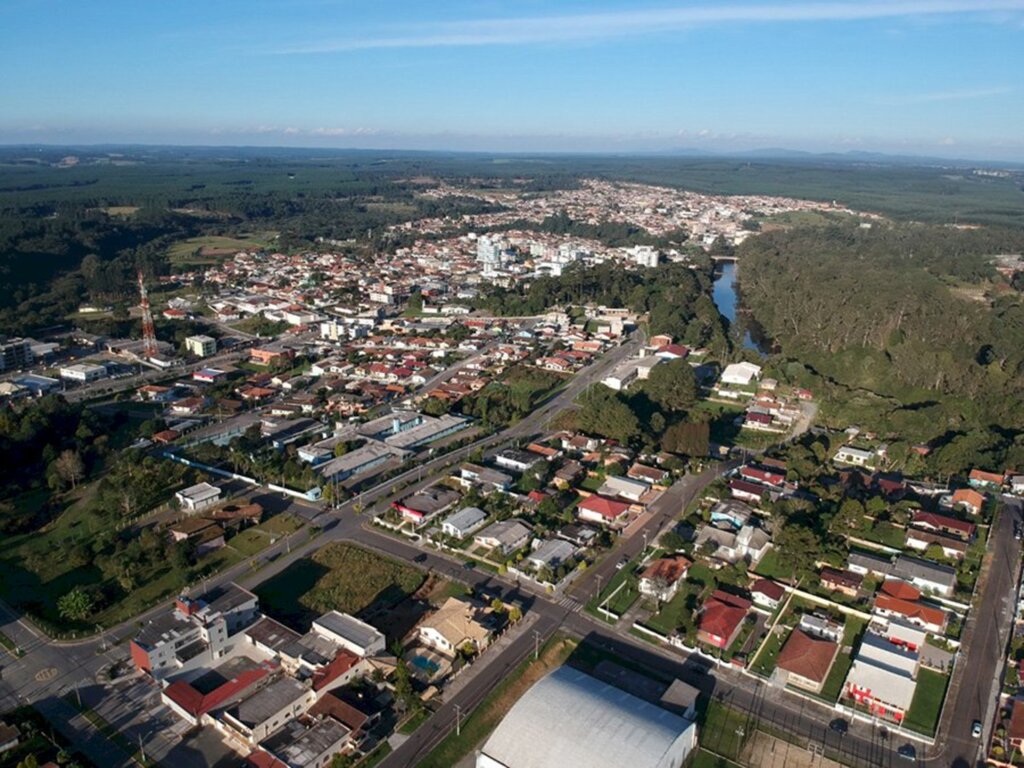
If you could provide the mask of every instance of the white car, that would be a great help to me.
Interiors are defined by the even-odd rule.
[[[982,734],[982,724],[980,720],[974,720],[972,726],[971,734],[973,738],[980,738]]]

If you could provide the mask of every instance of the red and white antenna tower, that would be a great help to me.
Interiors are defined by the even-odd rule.
[[[144,354],[146,358],[151,358],[158,354],[158,350],[154,324],[142,270],[138,270],[138,281],[140,297],[140,305],[142,312],[142,324],[144,347]]]

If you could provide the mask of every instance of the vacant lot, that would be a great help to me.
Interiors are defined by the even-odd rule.
[[[234,236],[207,236],[191,238],[176,243],[169,248],[168,257],[173,264],[216,264],[225,257],[244,250],[260,250],[272,247],[275,235],[271,231]]]
[[[314,618],[327,611],[336,610],[366,618],[379,610],[397,606],[418,591],[425,581],[425,574],[415,568],[362,548],[342,543],[331,543],[319,550],[311,557],[302,559],[262,584],[257,590],[261,605],[266,612],[289,625],[304,630]]]

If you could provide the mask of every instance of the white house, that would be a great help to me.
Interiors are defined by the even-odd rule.
[[[843,445],[836,453],[833,459],[836,463],[846,464],[856,466],[871,466],[875,455],[873,452]]]
[[[720,380],[722,384],[728,384],[740,386],[749,386],[751,382],[760,378],[762,368],[755,364],[747,362],[729,364],[723,371]]]
[[[444,535],[460,539],[465,538],[481,528],[487,520],[487,514],[482,510],[476,507],[468,507],[449,516],[442,524],[441,528]]]
[[[386,646],[385,636],[373,626],[347,614],[336,611],[330,611],[317,618],[312,625],[312,630],[323,637],[353,653],[363,657],[383,653]]]
[[[221,495],[221,489],[206,482],[203,482],[177,492],[175,498],[183,509],[193,512],[204,509],[216,503]]]

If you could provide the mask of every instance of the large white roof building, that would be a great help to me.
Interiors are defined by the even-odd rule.
[[[585,766],[589,768],[679,768],[696,745],[696,727],[694,723],[568,666],[562,666],[533,685],[511,709],[477,755],[476,768],[564,768],[568,766]]]

